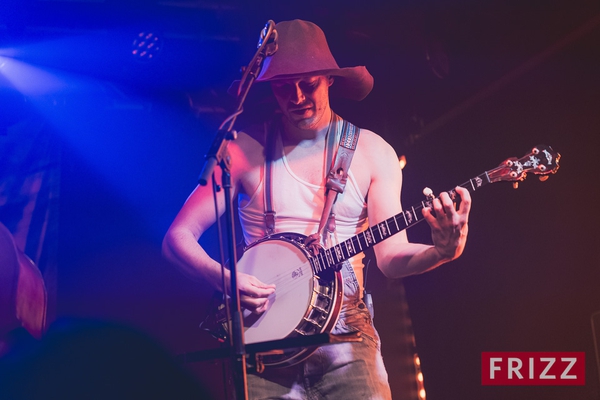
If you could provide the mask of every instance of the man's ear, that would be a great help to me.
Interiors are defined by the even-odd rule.
[[[329,88],[333,83],[334,81],[334,77],[332,76],[328,76],[328,84]]]

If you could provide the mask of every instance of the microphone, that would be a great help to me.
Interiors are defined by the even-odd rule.
[[[249,64],[241,69],[243,72],[242,78],[238,82],[234,82],[237,87],[237,97],[243,102],[254,79],[259,75],[263,62],[267,56],[272,56],[278,50],[278,35],[275,29],[275,23],[270,19],[265,25],[260,34],[256,52]],[[251,81],[248,85],[248,80],[251,76]],[[245,95],[243,93],[245,89]]]
[[[275,23],[271,20],[269,20],[261,31],[257,47],[259,49],[264,46],[264,52],[265,56],[272,56],[277,51],[278,47],[278,42],[277,40],[278,36],[277,32],[275,28]]]

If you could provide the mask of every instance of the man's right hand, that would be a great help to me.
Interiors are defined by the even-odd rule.
[[[257,314],[263,313],[267,310],[269,303],[269,297],[275,293],[275,285],[271,284],[265,284],[255,277],[244,273],[238,272],[238,277],[237,281],[241,306]]]

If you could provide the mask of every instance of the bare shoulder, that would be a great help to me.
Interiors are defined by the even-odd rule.
[[[236,140],[231,143],[229,148],[234,162],[244,162],[246,167],[250,167],[262,164],[264,160],[264,128],[261,126],[251,126],[241,131],[238,132]]]
[[[397,156],[395,151],[390,144],[385,141],[381,136],[368,129],[361,129],[361,133],[359,139],[355,155],[352,163],[351,170],[359,186],[359,188],[365,197],[371,192],[371,186],[374,182],[381,181],[385,182],[400,181],[398,175],[399,165]]]
[[[264,125],[260,124],[253,124],[245,127],[238,132],[238,140],[245,144],[247,143],[248,145],[255,146],[257,145],[263,147],[265,138],[265,129]]]
[[[261,126],[251,126],[239,132],[236,139],[230,144],[229,149],[232,162],[231,163],[232,178],[235,183],[238,194],[244,194],[248,195],[254,193],[257,189],[262,178],[262,171],[265,159],[264,150],[264,128]]]
[[[393,147],[378,134],[368,129],[361,129],[361,134],[360,136],[356,155],[362,162],[374,169],[380,168],[392,162],[396,163],[398,159],[396,152]]]

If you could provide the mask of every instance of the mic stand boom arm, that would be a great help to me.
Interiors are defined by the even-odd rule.
[[[234,220],[232,201],[230,166],[231,160],[227,151],[228,142],[236,139],[236,132],[232,130],[237,118],[243,111],[243,104],[252,85],[260,72],[264,59],[276,51],[276,34],[274,21],[269,20],[262,31],[258,45],[258,49],[248,66],[244,70],[242,78],[237,89],[237,105],[235,111],[223,121],[205,157],[205,162],[198,181],[200,185],[205,186],[214,169],[217,164],[222,168],[222,186],[224,190],[225,204],[227,244],[227,253],[229,261],[231,302],[235,308],[232,313],[230,332],[231,336],[232,360],[236,395],[236,399],[247,399],[246,353],[243,336],[243,322],[237,282],[237,277]],[[215,208],[217,224],[220,220],[215,201]],[[224,276],[225,260],[221,260],[223,276]],[[224,294],[226,299],[226,285],[223,285]],[[221,241],[221,250],[224,247]]]
[[[199,178],[200,185],[206,185],[216,165],[222,161],[226,154],[228,140],[235,140],[235,133],[232,129],[238,116],[243,112],[243,104],[252,85],[260,72],[263,62],[266,57],[275,53],[277,49],[277,33],[274,28],[274,22],[269,20],[262,31],[258,45],[258,49],[248,66],[244,68],[244,72],[237,88],[237,103],[235,111],[222,122],[208,152],[205,156],[205,163]]]

